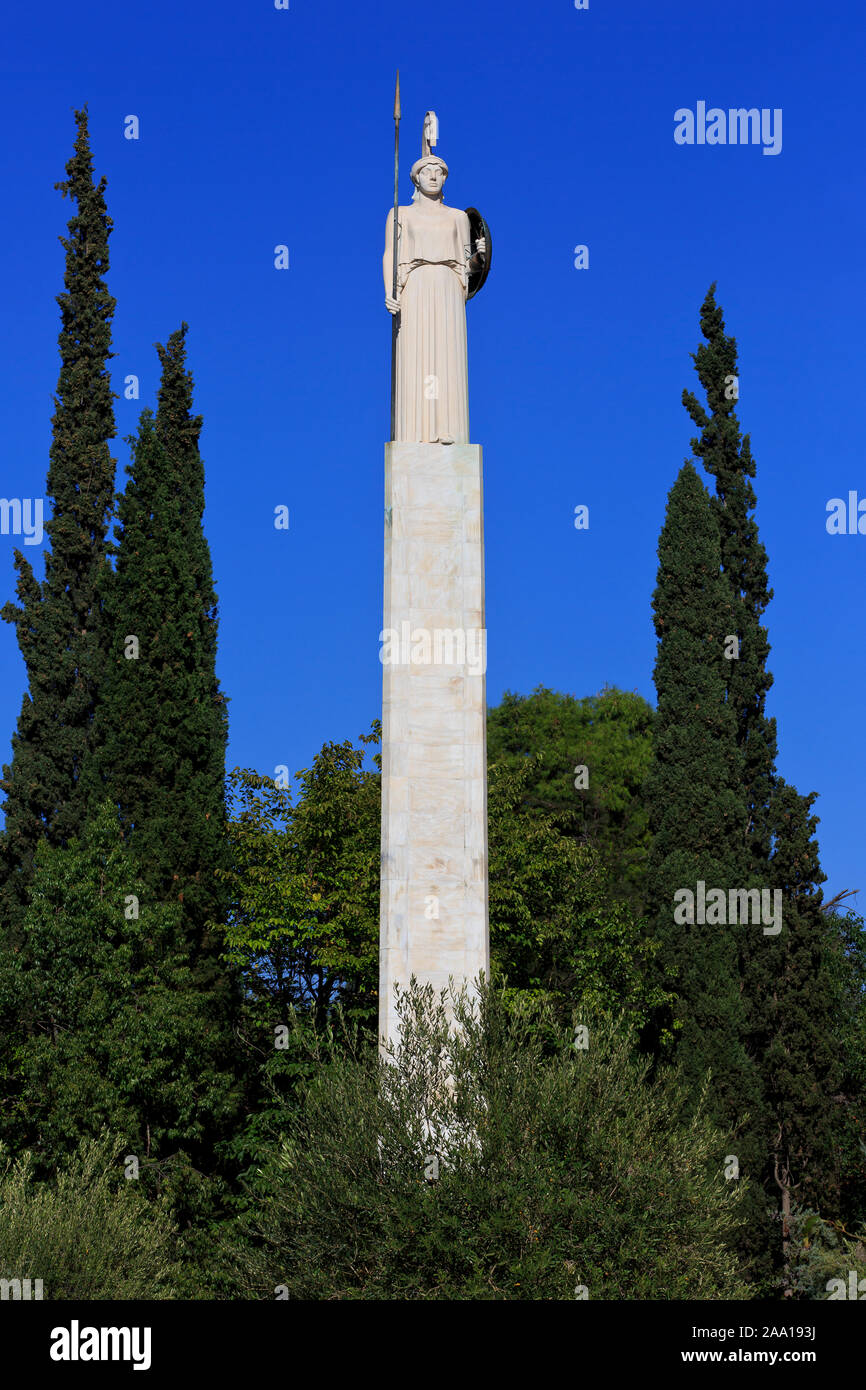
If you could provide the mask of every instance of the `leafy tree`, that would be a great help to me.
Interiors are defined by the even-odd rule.
[[[231,905],[225,937],[227,958],[242,969],[249,1001],[263,1003],[278,1020],[290,1006],[317,1009],[322,1018],[339,998],[345,1007],[375,1021],[378,960],[380,794],[378,773],[364,768],[365,750],[347,742],[325,744],[310,768],[295,774],[301,790],[294,807],[288,790],[249,770],[235,769],[229,780],[237,801],[230,825],[232,864],[222,875],[230,888]],[[370,735],[361,735],[361,744],[378,741],[378,724]]]
[[[512,770],[497,764],[490,769],[488,790],[491,962],[495,978],[505,979],[512,990],[545,994],[555,1005],[560,1019],[570,1018],[576,1008],[616,1014],[624,1012],[641,1027],[670,996],[649,979],[655,947],[644,923],[628,904],[616,900],[595,846],[579,843],[562,830],[562,817],[530,808],[528,790],[537,774],[534,765],[526,759]]]
[[[375,1030],[377,1016],[380,836],[380,775],[364,768],[364,749],[348,743],[326,744],[309,769],[295,775],[301,787],[294,807],[288,791],[267,778],[238,768],[230,776],[236,803],[230,823],[233,863],[226,876],[232,901],[225,936],[227,958],[242,971],[246,987],[248,1020],[254,1013],[270,1033],[289,1008],[314,1009],[321,1021],[337,1001]],[[535,769],[525,760],[511,769],[500,765],[491,768],[488,794],[491,951],[494,967],[513,990],[550,993],[568,1016],[578,999],[609,1011],[626,1010],[642,1022],[664,995],[645,981],[654,946],[630,907],[611,899],[607,876],[592,845],[579,845],[564,829],[565,818],[530,806],[528,789]],[[375,743],[381,735],[378,721],[360,743]],[[272,1049],[264,1034],[260,1045]]]
[[[373,1039],[377,1030],[380,834],[380,779],[378,771],[364,769],[364,745],[379,740],[378,721],[360,743],[326,744],[309,768],[295,775],[301,787],[294,806],[287,788],[248,770],[232,772],[233,809],[230,821],[232,865],[226,876],[232,902],[224,935],[227,960],[241,971],[246,991],[242,1035],[255,1076],[247,1100],[248,1122],[233,1148],[247,1184],[259,1187],[263,1144],[281,1130],[296,1103],[296,1088],[311,1067],[295,1031],[285,1036],[285,1024],[292,1008],[322,1029],[338,1004]],[[513,995],[545,995],[561,1022],[576,1013],[626,1014],[640,1025],[667,996],[646,979],[654,945],[630,907],[611,898],[607,878],[593,846],[578,844],[561,826],[562,817],[529,807],[527,792],[533,766],[523,761],[512,770],[499,765],[491,769],[488,801],[489,825],[491,952],[494,972]]]
[[[488,711],[488,759],[490,766],[514,769],[525,764],[530,768],[525,795],[526,809],[561,814],[564,828],[580,843],[593,843],[608,873],[611,893],[636,907],[640,905],[650,834],[642,792],[651,761],[652,707],[638,694],[607,686],[597,695],[580,699],[539,686],[529,697],[506,691],[500,705]]]
[[[326,744],[310,766],[295,775],[301,789],[294,805],[288,788],[250,770],[235,769],[229,776],[233,808],[229,822],[230,864],[222,871],[230,906],[222,933],[226,961],[241,973],[244,995],[240,1034],[245,1050],[247,1080],[246,1123],[231,1143],[233,1158],[250,1193],[260,1191],[263,1145],[279,1133],[294,1102],[297,1080],[309,1071],[309,1061],[298,1047],[296,1034],[285,1035],[286,1021],[294,1009],[315,1028],[325,1026],[337,1002],[373,1037],[377,1027],[380,825],[379,774],[364,768],[365,750],[347,742]],[[360,743],[375,743],[380,735],[378,722]]]
[[[484,987],[477,1013],[463,996],[452,1001],[458,1027],[450,1027],[442,1002],[417,985],[402,997],[402,1044],[385,1062],[349,1028],[345,1038],[331,1030],[315,1038],[317,1064],[274,1161],[276,1179],[236,1255],[241,1293],[266,1300],[282,1285],[291,1299],[485,1300],[745,1298],[749,1293],[725,1244],[737,1227],[742,1193],[723,1179],[714,1157],[721,1139],[702,1112],[684,1119],[684,1096],[672,1074],[651,1088],[625,1037],[611,1023],[591,1030],[587,1049],[575,1050],[572,1031],[559,1029],[541,1001],[515,1003]]]
[[[172,1172],[189,1155],[199,1170],[212,1171],[220,1137],[228,1134],[237,1109],[236,1055],[212,996],[199,989],[178,931],[179,906],[162,906],[150,900],[119,830],[114,809],[107,802],[81,837],[62,849],[40,844],[22,944],[3,971],[5,990],[13,992],[22,1030],[17,1049],[19,1100],[15,1115],[5,1122],[18,1147],[32,1148],[38,1161],[51,1169],[73,1151],[82,1135],[96,1136],[105,1126],[140,1160],[143,1184],[163,1191],[177,1187]]]
[[[230,867],[219,870],[228,889],[229,905],[224,931],[225,958],[242,971],[247,1008],[257,1010],[263,1005],[278,1018],[305,997],[305,982],[315,974],[309,947],[304,951],[297,924],[310,920],[303,877],[298,874],[290,831],[292,804],[290,789],[249,769],[235,768],[228,776],[230,808],[228,831],[231,854]]]
[[[19,605],[9,603],[1,610],[3,619],[14,624],[29,681],[13,741],[12,763],[4,768],[5,828],[0,839],[0,921],[12,941],[20,931],[37,845],[44,836],[53,846],[62,846],[81,831],[86,811],[83,778],[91,748],[94,710],[104,671],[106,641],[100,596],[108,568],[106,537],[113,494],[115,464],[107,444],[115,432],[108,365],[115,303],[105,284],[112,221],[105,208],[106,179],[94,182],[86,108],[75,113],[77,137],[65,180],[55,186],[76,205],[62,244],[66,252],[64,292],[57,297],[61,312],[60,363],[46,488],[52,514],[45,528],[50,546],[45,555],[45,579],[39,582],[21,551],[15,551]]]

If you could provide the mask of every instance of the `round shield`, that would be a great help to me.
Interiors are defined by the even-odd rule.
[[[472,207],[465,210],[469,220],[472,249],[470,264],[467,300],[472,298],[483,287],[489,272],[492,254],[492,240],[489,227],[482,215],[476,208]],[[483,256],[478,255],[475,249],[477,240],[481,237],[485,238],[486,248]]]

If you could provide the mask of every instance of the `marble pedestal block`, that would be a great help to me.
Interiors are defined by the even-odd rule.
[[[484,599],[482,460],[480,446],[391,442],[386,446],[384,619],[379,651],[383,664],[383,715],[379,1039],[397,1040],[395,985],[407,986],[412,975],[440,991],[476,980],[481,971],[489,975],[486,725],[486,641]]]

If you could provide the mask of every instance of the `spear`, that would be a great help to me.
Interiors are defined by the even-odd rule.
[[[398,189],[399,167],[399,125],[401,116],[399,74],[399,68],[397,72],[394,111],[395,134],[394,175],[394,210],[392,236],[393,244],[393,265],[392,298],[396,300],[397,296],[398,262]],[[391,422],[390,439],[394,441],[396,429],[396,355],[399,315],[395,313],[392,317],[391,382]]]

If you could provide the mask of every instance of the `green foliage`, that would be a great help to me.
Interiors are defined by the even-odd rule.
[[[108,572],[107,533],[114,483],[114,462],[107,443],[115,434],[108,362],[111,357],[111,322],[116,304],[105,284],[111,223],[105,204],[105,179],[94,182],[86,109],[76,112],[77,138],[65,181],[55,186],[76,205],[62,243],[66,252],[64,290],[57,298],[61,310],[60,361],[46,489],[52,514],[45,527],[50,546],[45,553],[45,579],[39,582],[20,550],[15,552],[18,603],[3,607],[2,619],[14,624],[29,683],[12,743],[13,755],[0,783],[5,793],[5,827],[0,838],[0,922],[7,939],[16,939],[26,903],[36,847],[43,835],[58,846],[81,831],[86,810],[83,776],[91,749],[93,714],[104,672],[106,640],[99,592]]]
[[[0,1278],[42,1279],[44,1300],[148,1300],[173,1298],[176,1275],[175,1231],[164,1208],[143,1198],[134,1181],[123,1180],[121,1165],[124,1149],[106,1134],[96,1139],[86,1139],[51,1181],[38,1180],[32,1155],[26,1152],[15,1159],[0,1145]]]
[[[812,808],[816,795],[802,796],[778,777],[776,722],[765,715],[766,696],[774,681],[767,668],[770,641],[761,620],[771,598],[765,553],[755,519],[754,463],[748,435],[741,437],[736,411],[737,344],[727,333],[712,285],[700,311],[703,342],[692,357],[706,397],[706,409],[687,391],[682,400],[701,432],[691,445],[717,484],[711,506],[719,529],[721,570],[728,586],[731,605],[728,632],[739,635],[739,658],[726,664],[726,700],[735,720],[745,812],[741,832],[751,882],[781,890],[783,927],[776,938],[748,931],[741,936],[739,970],[745,1013],[744,1042],[758,1069],[762,1093],[763,1130],[753,1122],[750,1138],[753,1155],[762,1155],[764,1185],[769,1199],[785,1213],[795,1190],[799,1202],[839,1216],[843,1185],[851,1192],[852,1111],[859,1110],[862,1134],[863,1071],[846,1067],[838,1033],[842,1000],[851,987],[837,945],[822,918],[821,869]],[[778,1226],[769,1238],[779,1259]]]
[[[364,750],[346,743],[325,745],[310,769],[296,774],[301,790],[293,807],[288,790],[249,770],[236,769],[230,777],[235,803],[230,825],[233,865],[225,876],[231,891],[231,910],[225,936],[227,958],[243,970],[249,1004],[262,1003],[270,1020],[279,1021],[287,1007],[316,1007],[321,1018],[335,1001],[374,1019],[378,969],[380,774],[363,769]],[[593,847],[574,841],[563,817],[530,804],[534,764],[520,760],[491,767],[488,792],[491,946],[496,967],[515,989],[543,990],[569,1000],[578,995],[597,1007],[644,1011],[661,998],[658,990],[644,988],[645,965],[654,947],[629,906],[613,901],[608,878]],[[379,725],[374,723],[372,734],[361,738],[361,744],[379,740]]]
[[[124,494],[119,500],[115,575],[106,595],[106,619],[111,635],[111,654],[96,722],[99,780],[91,789],[94,808],[107,793],[118,808],[142,877],[151,894],[162,902],[182,902],[191,950],[209,984],[221,986],[205,924],[222,916],[226,899],[216,871],[226,863],[224,773],[227,736],[226,704],[216,677],[217,607],[209,549],[203,530],[204,470],[198,447],[202,418],[192,414],[193,378],[185,365],[185,324],[158,348],[162,366],[157,415],[143,411]],[[138,655],[129,657],[129,637],[138,639]]]
[[[858,1233],[846,1232],[844,1228],[825,1220],[816,1212],[803,1205],[795,1209],[788,1224],[791,1247],[791,1290],[794,1296],[813,1300],[828,1301],[833,1292],[840,1293],[839,1286],[833,1286],[829,1281],[842,1280],[845,1298],[850,1297],[850,1276],[853,1271],[858,1283],[866,1277],[866,1224]],[[858,1292],[858,1300],[864,1296]]]
[[[598,695],[580,699],[539,686],[529,697],[506,691],[500,705],[487,711],[488,762],[491,768],[528,769],[523,802],[527,810],[560,815],[562,828],[580,843],[594,845],[608,874],[611,894],[639,908],[649,843],[649,830],[643,790],[651,759],[652,707],[639,694],[606,686]],[[588,787],[575,788],[575,768],[588,768]]]
[[[295,774],[301,790],[294,807],[288,790],[249,770],[235,769],[229,779],[236,803],[230,823],[231,867],[221,875],[230,889],[231,907],[224,935],[227,959],[243,968],[249,1002],[265,1004],[268,1017],[279,1023],[289,1006],[316,1007],[322,1015],[339,998],[345,1007],[374,1019],[378,964],[380,797],[379,775],[364,768],[365,750],[347,742],[326,744],[308,769]],[[379,741],[379,725],[374,723],[372,734],[360,736],[362,745]]]
[[[778,779],[773,798],[775,848],[770,871],[782,890],[782,931],[775,937],[768,937],[753,945],[747,978],[751,990],[749,1044],[759,1061],[771,1132],[768,1191],[795,1192],[799,1205],[823,1208],[828,1215],[839,1211],[841,1143],[846,1113],[840,1095],[845,1065],[836,1028],[839,1020],[837,976],[832,967],[828,929],[821,910],[823,876],[814,834],[818,819],[810,812],[815,796],[804,797]]]
[[[402,1041],[385,1062],[351,1036],[317,1035],[314,1075],[302,1086],[302,1108],[289,1124],[275,1162],[277,1179],[247,1233],[254,1243],[236,1249],[239,1288],[247,1297],[269,1299],[282,1284],[293,1299],[573,1299],[582,1285],[593,1299],[743,1298],[749,1295],[724,1244],[737,1225],[741,1190],[724,1180],[716,1155],[720,1138],[701,1111],[686,1120],[683,1094],[672,1076],[647,1087],[644,1066],[633,1060],[627,1037],[610,1024],[591,1027],[588,1049],[576,1051],[572,1032],[559,1029],[541,1001],[515,1003],[484,987],[476,1013],[463,997],[451,1000],[459,1026],[450,1029],[442,1003],[416,984],[401,1000]]]
[[[236,769],[229,778],[234,800],[230,826],[232,866],[226,875],[232,905],[224,935],[227,959],[242,972],[245,988],[243,1037],[256,1078],[248,1099],[249,1122],[234,1148],[247,1182],[255,1182],[256,1154],[295,1103],[295,1087],[311,1068],[294,1032],[275,1048],[275,1029],[285,1024],[290,1009],[309,1012],[321,1028],[336,1003],[374,1036],[377,1020],[380,834],[380,777],[364,767],[364,747],[327,743],[310,768],[296,775],[301,787],[294,806],[288,790],[253,772]],[[490,907],[492,968],[513,994],[545,994],[562,1020],[576,1007],[609,1014],[624,1012],[639,1025],[669,996],[646,978],[655,946],[629,906],[613,899],[596,851],[565,833],[560,816],[529,806],[527,792],[533,768],[523,759],[513,767],[492,767],[489,781]],[[380,731],[376,723],[360,745],[377,742]]]
[[[677,1040],[687,1076],[696,1092],[708,1068],[714,1071],[713,1096],[717,1120],[733,1126],[754,1103],[751,1068],[743,1049],[744,1016],[739,987],[736,934],[725,926],[699,926],[675,920],[675,893],[683,888],[695,893],[698,880],[710,887],[748,887],[741,841],[745,816],[740,781],[742,762],[736,744],[733,712],[725,700],[724,645],[731,603],[719,567],[718,531],[706,491],[691,464],[686,463],[671,490],[660,540],[658,581],[652,604],[659,643],[654,675],[658,694],[654,759],[646,790],[653,840],[646,884],[652,924],[662,944],[659,961],[669,988],[676,990],[677,1003],[667,1024]]]
[[[272,1002],[279,1014],[299,997],[300,970],[295,958],[300,933],[292,924],[305,918],[306,906],[302,879],[295,873],[289,828],[292,806],[290,790],[251,770],[236,768],[228,776],[231,810],[228,827],[232,866],[218,871],[229,890],[229,909],[224,930],[225,958],[243,970],[245,992],[250,1003]]]
[[[840,1219],[848,1226],[866,1225],[866,927],[862,916],[852,911],[824,911],[826,947],[822,964],[830,976],[834,1011],[829,1031],[843,1071],[834,1100],[840,1113],[835,1144],[840,1188],[838,1211]]]
[[[560,1017],[569,1017],[574,1006],[605,1014],[625,1012],[640,1027],[670,996],[650,981],[650,965],[656,948],[645,926],[628,904],[616,900],[595,846],[579,843],[563,831],[560,817],[528,806],[528,787],[532,787],[534,767],[525,759],[513,768],[497,764],[490,768],[488,790],[491,963],[496,977],[506,979],[513,990],[542,993],[555,1002]]]
[[[673,1008],[660,1011],[644,1038],[657,1055],[678,1057],[692,1095],[697,1098],[708,1070],[712,1073],[709,1112],[728,1136],[725,1152],[738,1156],[741,1173],[756,1181],[750,1192],[747,1229],[740,1235],[751,1276],[769,1278],[769,1271],[754,1264],[756,1250],[766,1250],[770,1238],[759,1184],[764,1180],[768,1139],[755,1058],[745,1049],[746,1011],[740,984],[740,946],[745,932],[760,932],[760,926],[698,923],[694,912],[690,921],[677,894],[680,889],[696,894],[698,881],[711,889],[751,888],[744,836],[746,816],[742,782],[742,754],[737,745],[734,711],[726,699],[725,639],[731,632],[731,591],[721,572],[718,527],[707,492],[690,463],[685,463],[672,488],[660,540],[658,581],[652,602],[658,646],[654,676],[658,693],[653,766],[646,788],[653,836],[647,879],[648,919],[661,944],[657,961],[663,985],[677,996]]]
[[[180,909],[150,903],[119,829],[115,812],[107,803],[80,840],[61,850],[40,845],[22,946],[4,965],[0,985],[13,999],[21,1025],[15,1050],[16,1106],[4,1125],[19,1146],[33,1147],[40,1163],[52,1167],[74,1150],[79,1138],[109,1127],[140,1160],[144,1185],[165,1191],[172,1186],[173,1161],[186,1149],[202,1167],[212,1161],[215,1144],[235,1115],[237,1083],[230,1078],[235,1064],[212,997],[198,988],[177,931]]]
[[[693,355],[696,371],[706,395],[706,411],[691,392],[683,391],[683,402],[701,434],[690,443],[717,485],[711,505],[719,530],[721,567],[731,595],[727,632],[739,636],[739,659],[726,663],[726,699],[734,713],[737,743],[742,759],[742,790],[746,806],[743,834],[755,872],[764,875],[771,848],[770,805],[775,777],[776,723],[765,715],[766,695],[774,681],[766,666],[770,650],[767,631],[760,621],[773,595],[768,583],[767,558],[753,514],[757,502],[752,482],[756,471],[748,435],[740,436],[734,384],[738,377],[736,340],[726,334],[722,311],[715,301],[715,283],[710,288],[701,309],[700,325],[704,341]]]
[[[198,445],[202,419],[192,413],[193,379],[185,364],[185,323],[158,351],[162,368],[156,415],[143,411],[124,495],[119,499],[115,573],[104,594],[111,649],[95,723],[95,750],[88,787],[93,818],[106,796],[117,811],[126,850],[123,873],[136,877],[144,927],[130,937],[131,969],[157,970],[149,1000],[149,1035],[141,1023],[123,1033],[118,1060],[142,1089],[122,1123],[136,1125],[161,1158],[190,1143],[197,1160],[209,1167],[232,1110],[244,1055],[233,1037],[241,1000],[236,974],[219,959],[221,941],[213,924],[222,922],[227,898],[218,871],[227,865],[225,792],[226,704],[216,676],[217,608],[208,543],[203,531],[204,471]],[[100,987],[124,994],[121,961],[112,956],[95,963]],[[125,1092],[120,1074],[105,1082],[114,1106]],[[80,1029],[80,1044],[86,1051],[95,1016]],[[128,1056],[130,1037],[145,1051],[133,1062]],[[163,1062],[158,1062],[157,1042],[162,1029],[167,1037]],[[84,919],[68,919],[65,931],[83,930]],[[144,956],[137,957],[152,929],[157,933]],[[91,1075],[84,1057],[81,1073]]]
[[[245,991],[240,1038],[245,1048],[249,1076],[246,1125],[233,1139],[231,1152],[248,1190],[259,1191],[261,1147],[278,1132],[294,1102],[296,1082],[311,1069],[306,1049],[297,1045],[297,1028],[277,1046],[276,1030],[284,1028],[292,1010],[324,1027],[336,1004],[374,1036],[377,1024],[380,828],[380,778],[364,767],[365,750],[348,742],[326,744],[308,768],[295,775],[301,789],[294,806],[288,789],[250,770],[235,769],[229,776],[233,810],[229,821],[230,867],[221,873],[231,902],[223,935],[226,961],[241,972]],[[360,745],[377,743],[380,728],[377,722]]]

